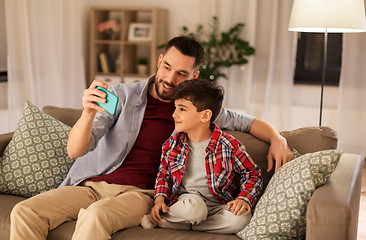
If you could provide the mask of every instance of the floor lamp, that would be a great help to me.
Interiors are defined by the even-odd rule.
[[[366,31],[365,9],[364,0],[294,0],[293,4],[288,28],[290,31],[303,32],[324,33],[324,51],[322,71],[321,84],[320,114],[319,123],[320,127],[322,124],[323,92],[324,90],[325,76],[327,60],[327,53],[328,33],[341,33],[364,32]]]

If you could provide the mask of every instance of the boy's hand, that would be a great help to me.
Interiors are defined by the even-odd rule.
[[[236,199],[227,203],[228,209],[232,211],[234,215],[239,215],[243,213],[243,211],[245,215],[247,215],[251,212],[251,208],[247,202],[243,200],[240,199]]]
[[[152,208],[150,214],[150,219],[154,224],[158,225],[161,219],[160,212],[161,211],[165,213],[167,212],[167,207],[165,203],[165,197],[163,196],[158,196],[155,200],[155,204]]]

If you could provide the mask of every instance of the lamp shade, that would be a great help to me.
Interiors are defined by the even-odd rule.
[[[290,31],[305,32],[328,32],[332,33],[353,32],[362,32],[366,31],[365,9],[364,0],[294,0],[290,17],[289,28]]]

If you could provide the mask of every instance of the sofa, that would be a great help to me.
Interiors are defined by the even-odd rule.
[[[347,153],[343,153],[335,169],[326,184],[316,188],[309,201],[306,210],[306,239],[343,239],[357,239],[358,220],[362,173],[363,161],[359,155]],[[322,150],[337,148],[338,138],[336,132],[328,127],[306,127],[289,131],[284,131],[280,134],[287,139],[289,147],[294,149],[303,154],[316,152]],[[190,231],[162,229],[159,228],[148,230],[143,229],[139,226],[128,229],[121,230],[114,234],[111,239],[157,239],[161,240],[166,239],[188,239],[192,240],[199,239],[241,239],[235,235],[224,235]],[[267,154],[269,145],[246,133],[235,131],[226,131],[244,143],[248,152],[261,169],[263,178],[263,186],[262,193],[264,191],[274,172],[275,171],[267,172]],[[26,198],[12,195],[0,194],[0,239],[9,239],[10,219],[10,212],[14,206]],[[74,124],[81,114],[81,110],[77,109],[63,108],[51,106],[47,106],[43,108],[43,112],[64,123],[70,126]],[[49,232],[47,239],[53,240],[62,239],[71,239],[76,221],[71,221],[64,223],[55,229]],[[12,137],[13,133],[9,133],[0,135],[0,157]]]

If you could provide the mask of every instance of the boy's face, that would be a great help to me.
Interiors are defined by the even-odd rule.
[[[195,59],[194,57],[188,56],[183,54],[177,49],[173,45],[164,55],[160,55],[158,62],[158,68],[156,73],[154,86],[154,90],[153,94],[163,101],[168,101],[171,94],[177,85],[186,80],[196,78],[198,77],[199,73],[194,67]]]
[[[177,99],[179,100],[175,100],[175,106],[176,108],[173,114],[173,116],[175,123],[175,130],[178,132],[184,132],[188,134],[189,134],[196,131],[200,128],[202,127],[202,123],[206,121],[205,118],[206,110],[199,112],[198,112],[196,107],[195,107],[191,101],[184,99]]]

